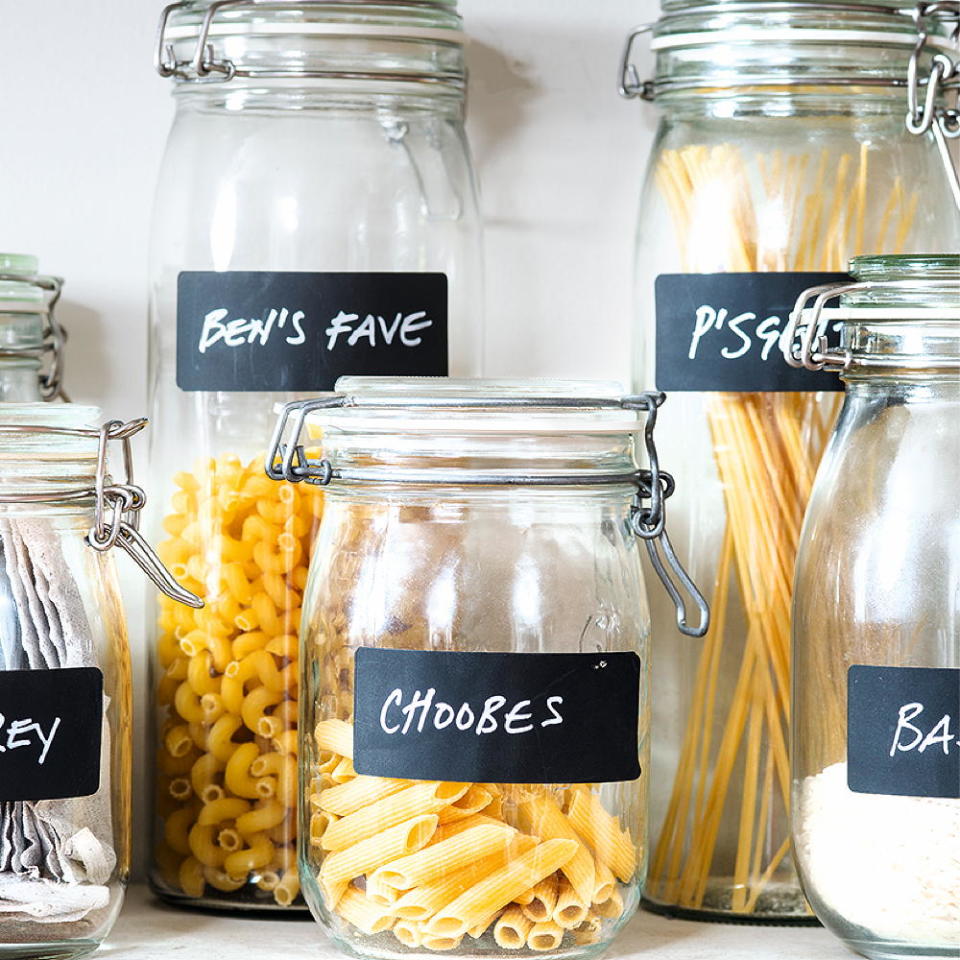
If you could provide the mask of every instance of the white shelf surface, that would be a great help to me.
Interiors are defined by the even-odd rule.
[[[319,927],[308,919],[265,920],[256,918],[215,916],[193,911],[174,910],[161,904],[141,885],[128,891],[127,902],[112,935],[94,957],[109,960],[246,960],[257,958],[336,960],[341,957]],[[631,960],[636,957],[652,960],[850,960],[854,956],[823,929],[806,927],[768,927],[698,923],[669,919],[640,911],[605,956],[609,960]]]

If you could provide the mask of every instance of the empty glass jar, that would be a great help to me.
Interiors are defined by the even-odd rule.
[[[822,923],[855,950],[871,959],[956,958],[960,952],[960,728],[960,525],[957,506],[960,471],[960,256],[857,257],[850,270],[857,282],[810,294],[802,324],[806,366],[838,372],[847,386],[843,407],[816,479],[801,538],[794,598],[795,683],[793,755],[794,845],[805,890]],[[841,324],[840,347],[828,347],[817,339],[825,324]],[[824,304],[840,296],[840,309],[823,311]]]
[[[797,295],[812,284],[839,279],[853,254],[960,249],[960,214],[932,131],[917,137],[906,127],[908,70],[918,42],[917,25],[908,13],[887,4],[664,1],[663,14],[652,30],[656,79],[640,85],[635,72],[624,74],[624,91],[654,99],[661,119],[643,190],[637,233],[634,389],[658,388],[671,394],[663,418],[663,455],[688,482],[669,506],[678,555],[710,594],[714,625],[704,644],[676,643],[671,636],[672,607],[656,594],[651,599],[654,645],[654,743],[650,811],[655,835],[646,897],[654,908],[696,917],[812,922],[793,864],[789,836],[789,731],[791,586],[801,519],[839,401],[836,377],[792,371],[778,359],[777,342]],[[950,48],[947,4],[923,19],[928,39],[916,55],[917,77],[926,77]]]
[[[175,81],[176,108],[156,195],[151,258],[150,406],[155,420],[151,466],[164,503],[162,556],[208,601],[204,612],[184,611],[163,599],[154,628],[158,778],[185,776],[186,790],[174,797],[161,790],[156,800],[154,890],[175,903],[258,909],[302,908],[295,865],[295,734],[297,727],[297,636],[307,564],[323,498],[267,481],[262,465],[276,403],[331,388],[340,374],[476,375],[482,356],[481,240],[474,181],[463,125],[465,86],[462,23],[453,0],[370,2],[196,2],[168,6],[161,31],[157,68]],[[254,741],[268,745],[257,764],[260,793],[236,773]],[[172,698],[172,685],[185,682],[189,670],[195,695]],[[169,740],[171,729],[191,728],[192,741]],[[246,660],[257,651],[257,670]]]
[[[341,949],[357,957],[429,956],[437,953],[572,957],[594,954],[612,941],[635,909],[645,873],[647,766],[649,757],[648,686],[649,618],[639,559],[640,538],[671,566],[668,541],[662,538],[663,502],[674,483],[659,471],[651,437],[660,396],[621,397],[606,383],[362,380],[340,381],[337,397],[290,406],[283,415],[267,467],[274,476],[326,486],[325,509],[304,597],[301,656],[305,682],[300,745],[301,779],[300,862],[305,894],[313,913]],[[634,441],[646,418],[650,473],[639,469]],[[323,453],[311,448],[322,431]]]

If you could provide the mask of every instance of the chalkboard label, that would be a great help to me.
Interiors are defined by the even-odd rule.
[[[103,677],[100,669],[88,667],[44,670],[21,670],[0,672],[0,801],[33,801],[91,796],[99,790],[103,709]]]
[[[179,274],[177,308],[177,384],[183,391],[328,391],[341,375],[442,376],[448,375],[447,278],[443,273],[322,273],[235,271],[230,272],[190,271]]]
[[[656,314],[656,387],[665,391],[797,392],[808,391],[840,391],[844,387],[836,374],[791,368],[784,360],[778,341],[800,294],[810,287],[851,279],[841,273],[764,273],[669,274],[658,276],[655,286]],[[836,342],[836,329],[827,334]]]
[[[960,669],[868,666],[854,665],[848,671],[848,787],[855,793],[960,799]]]
[[[556,783],[632,781],[639,777],[638,734],[640,660],[635,653],[565,654],[477,653],[361,648],[356,651],[354,761],[358,773],[394,778],[424,780]]]

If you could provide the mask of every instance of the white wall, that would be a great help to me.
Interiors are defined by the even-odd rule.
[[[631,256],[638,187],[654,127],[654,109],[616,95],[616,71],[623,37],[632,25],[655,17],[657,0],[460,0],[471,37],[469,123],[487,228],[487,373],[508,376],[559,376],[627,379]],[[71,332],[66,382],[74,400],[99,403],[112,416],[129,418],[145,411],[146,263],[151,196],[172,110],[170,83],[155,75],[151,61],[156,23],[163,0],[28,0],[0,0],[0,250],[39,254],[42,269],[68,279],[61,316]],[[121,559],[138,680],[138,707],[144,706],[141,588],[137,570]]]

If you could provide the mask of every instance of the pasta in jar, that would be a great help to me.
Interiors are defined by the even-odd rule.
[[[278,428],[270,475],[328,482],[302,608],[300,874],[306,903],[337,945],[354,956],[385,958],[409,952],[578,957],[605,947],[637,907],[646,864],[646,766],[649,750],[645,656],[648,639],[646,604],[631,518],[635,413],[606,412],[606,402],[571,397],[568,404],[526,396],[527,383],[340,380],[342,400],[318,400],[315,422],[308,403],[290,406],[284,416],[323,432],[323,460],[281,455],[301,448]],[[524,479],[540,469],[540,447],[551,453],[550,469],[562,475],[554,489],[530,489]]]
[[[218,895],[290,907],[299,898],[296,862],[297,738],[299,661],[297,635],[311,541],[322,509],[322,494],[313,489],[274,484],[263,474],[262,459],[246,462],[226,454],[176,476],[172,510],[162,524],[167,535],[157,551],[184,584],[206,600],[203,610],[192,610],[160,597],[155,695],[158,711],[155,869],[151,878],[156,889],[171,898],[217,899]]]

